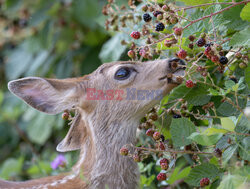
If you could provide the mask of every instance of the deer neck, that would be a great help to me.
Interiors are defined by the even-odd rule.
[[[139,176],[137,165],[132,159],[127,157],[121,156],[119,152],[121,147],[127,144],[135,144],[136,138],[136,130],[139,123],[139,119],[129,119],[123,120],[118,118],[122,116],[104,115],[100,118],[99,114],[92,114],[94,115],[83,118],[88,126],[91,134],[81,153],[81,157],[79,161],[78,165],[85,173],[84,169],[89,166],[88,175],[90,185],[90,188],[105,188],[106,185],[109,189],[126,188],[137,188]]]

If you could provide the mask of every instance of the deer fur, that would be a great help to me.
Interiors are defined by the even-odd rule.
[[[75,109],[76,114],[67,135],[57,147],[58,151],[63,152],[75,150],[80,150],[80,154],[79,159],[70,172],[53,176],[22,182],[15,182],[0,180],[0,189],[37,189],[41,188],[48,189],[102,189],[106,188],[113,189],[133,189],[138,188],[139,172],[137,165],[131,158],[122,156],[119,153],[120,148],[127,144],[135,144],[136,138],[136,130],[140,120],[152,107],[159,103],[160,99],[139,100],[137,99],[126,99],[127,92],[126,88],[136,88],[136,90],[161,90],[163,95],[167,94],[175,87],[179,84],[176,80],[175,75],[179,76],[183,76],[184,70],[184,61],[176,58],[144,62],[116,62],[103,64],[95,71],[91,74],[83,77],[59,80],[55,79],[47,79],[35,77],[30,77],[16,80],[9,82],[8,87],[10,91],[34,108],[40,111],[50,114],[57,114],[65,110]],[[114,100],[104,100],[100,99],[92,100],[88,100],[87,89],[92,88],[105,91],[111,89],[124,91],[122,95],[123,99]],[[125,67],[132,71],[127,79],[121,80],[117,80],[113,77],[120,67]],[[114,98],[120,98],[119,94],[115,94]],[[176,63],[179,64],[176,68]]]

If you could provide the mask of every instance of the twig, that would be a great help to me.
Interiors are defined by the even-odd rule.
[[[161,152],[167,152],[176,154],[180,153],[178,154],[202,154],[206,155],[207,154],[211,155],[214,153],[208,152],[202,152],[194,151],[190,151],[182,150],[184,151],[178,150],[173,150],[169,149],[165,150],[158,150],[150,148],[142,147],[131,146],[134,148],[139,149],[137,150],[142,150],[156,153]]]

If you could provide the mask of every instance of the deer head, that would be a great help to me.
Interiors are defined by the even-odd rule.
[[[57,150],[63,152],[79,149],[86,155],[81,155],[78,163],[76,167],[81,167],[85,162],[85,169],[88,167],[88,173],[85,171],[86,177],[91,181],[87,184],[81,184],[81,187],[87,187],[91,188],[94,186],[98,188],[106,184],[111,188],[119,188],[122,184],[130,182],[132,189],[136,186],[136,177],[130,181],[125,179],[119,182],[110,180],[100,174],[104,171],[115,175],[120,167],[133,166],[136,170],[135,163],[123,157],[121,159],[115,146],[116,152],[112,151],[112,148],[106,148],[106,146],[112,147],[112,144],[119,144],[118,149],[124,144],[135,141],[135,131],[141,117],[160,101],[162,97],[168,93],[181,82],[177,78],[184,75],[185,63],[179,59],[175,58],[173,59],[168,59],[145,62],[133,62],[133,61],[109,63],[101,65],[98,69],[89,75],[82,77],[71,79],[47,79],[35,77],[30,77],[16,80],[9,82],[8,87],[10,91],[34,108],[40,111],[50,114],[56,114],[66,110],[75,109],[77,112],[70,129],[68,133],[61,143],[57,146]],[[111,161],[105,161],[105,157],[124,165],[112,168]],[[103,170],[94,167],[100,162],[104,162],[108,165],[103,165]],[[138,171],[134,171],[131,175],[136,175]],[[130,175],[129,170],[124,175]],[[93,157],[85,157],[89,155]],[[86,165],[86,158],[88,161]]]

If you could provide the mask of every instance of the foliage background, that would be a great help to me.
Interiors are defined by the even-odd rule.
[[[70,168],[76,160],[78,152],[65,153],[68,163],[66,167],[55,170],[51,170],[50,163],[57,155],[56,146],[63,138],[69,129],[66,122],[61,119],[61,115],[51,116],[41,113],[29,107],[10,93],[7,89],[7,82],[21,77],[32,76],[63,78],[79,76],[89,73],[94,70],[103,62],[128,59],[126,52],[127,47],[121,44],[121,40],[130,40],[128,33],[141,27],[141,22],[127,29],[124,33],[118,32],[106,32],[105,27],[105,16],[101,15],[102,7],[107,1],[95,0],[56,0],[52,1],[38,0],[0,0],[0,140],[0,178],[14,180],[23,180],[57,174]],[[233,136],[232,140],[236,142],[231,145],[227,144],[228,137],[219,132],[210,136],[196,134],[182,143],[178,137],[183,127],[177,128],[181,125],[185,125],[191,129],[185,133],[187,138],[193,131],[194,124],[199,126],[200,132],[204,131],[209,125],[208,121],[202,121],[191,118],[193,123],[183,118],[173,121],[167,117],[167,126],[163,133],[166,139],[173,140],[174,146],[178,148],[196,142],[201,148],[206,150],[202,137],[207,137],[205,142],[210,141],[212,145],[216,145],[224,150],[223,161],[226,165],[230,158],[234,159],[226,170],[219,169],[219,160],[214,155],[209,163],[205,163],[191,170],[192,160],[188,154],[178,156],[178,161],[172,161],[170,165],[172,168],[168,183],[172,184],[177,180],[188,177],[186,183],[197,186],[201,177],[209,177],[215,180],[211,188],[217,188],[222,180],[221,188],[233,188],[244,183],[249,175],[249,168],[241,163],[236,165],[237,160],[234,156],[238,153],[243,160],[249,160],[249,137]],[[200,106],[210,101],[218,102],[219,115],[224,117],[241,115],[234,109],[230,112],[226,103],[221,105],[220,101],[223,95],[228,95],[227,91],[232,90],[233,83],[224,84],[224,80],[229,76],[214,75],[217,84],[224,87],[224,91],[206,91],[201,87],[197,91],[193,90],[191,92],[182,85],[171,95],[165,98],[163,102],[183,98],[194,105],[189,110],[201,110]],[[242,5],[222,14],[216,17],[216,26],[224,31],[223,35],[234,38],[230,43],[226,43],[223,48],[228,49],[232,46],[243,46],[249,49],[249,22],[240,19],[240,13],[244,6]],[[138,165],[142,174],[141,179],[142,186],[146,188],[158,188],[159,184],[155,177],[160,171],[158,157],[155,155]],[[227,123],[223,128],[233,132],[236,124],[237,132],[249,133],[250,126],[245,118],[240,121],[225,119],[233,128],[227,128]],[[207,28],[208,24],[198,22],[185,31],[184,36],[186,37],[191,34],[198,35]],[[161,57],[173,56],[176,49],[162,49],[162,44],[158,44],[157,48],[166,51]],[[249,65],[245,72],[235,67],[237,78],[246,76],[249,71]],[[152,143],[151,139],[142,134],[139,138],[139,144]],[[186,4],[190,5],[203,3],[208,1],[190,1],[181,0],[180,5]],[[189,13],[194,20],[203,14],[200,10]],[[248,94],[249,80],[244,82],[245,89],[239,93],[244,95]],[[242,109],[246,106],[247,102],[242,100]],[[215,11],[214,8],[207,8],[207,12]],[[231,173],[223,177],[223,171]],[[250,14],[244,13],[247,21]],[[123,2],[127,5],[127,1],[119,1],[119,5]],[[200,156],[201,161],[205,160],[204,156]],[[201,98],[206,101],[199,104]],[[170,122],[175,131],[170,129]],[[183,41],[186,47],[188,42]],[[181,187],[189,187],[185,184]],[[161,186],[167,185],[163,182]],[[221,123],[219,119],[216,123]]]

